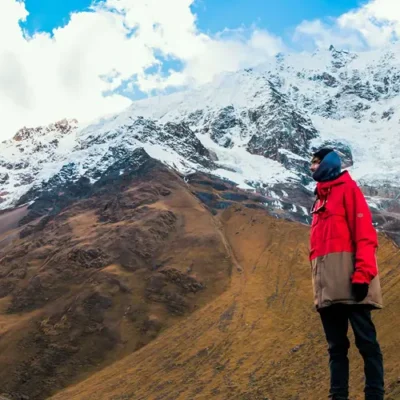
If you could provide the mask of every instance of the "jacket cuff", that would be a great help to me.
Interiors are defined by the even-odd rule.
[[[360,271],[355,271],[352,278],[352,283],[355,284],[368,284],[368,286],[371,282],[371,281],[370,277],[365,275],[365,274]]]

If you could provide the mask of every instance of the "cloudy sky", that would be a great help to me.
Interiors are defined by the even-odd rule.
[[[65,1],[43,0],[0,0],[0,139],[10,138],[21,126],[34,126],[49,123],[64,118],[76,118],[83,122],[124,109],[134,99],[173,91],[207,82],[217,74],[259,64],[280,51],[310,51],[317,47],[327,48],[331,43],[338,47],[361,51],[382,46],[400,37],[400,1],[394,0],[278,0],[71,0]]]

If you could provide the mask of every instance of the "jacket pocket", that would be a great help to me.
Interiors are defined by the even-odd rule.
[[[323,274],[322,297],[323,302],[341,302],[339,301],[347,302],[353,300],[352,292],[351,277],[354,270],[354,257],[352,253],[344,252],[339,253],[333,253],[329,254],[324,257],[324,265],[321,272]]]
[[[337,239],[340,238],[346,240],[350,235],[349,231],[348,226],[345,215],[340,213],[330,212],[332,211],[326,211],[322,217],[321,215],[321,220],[320,224],[322,225],[320,229],[322,234],[322,238],[325,240]]]
[[[319,306],[319,300],[321,288],[320,286],[319,273],[318,263],[317,259],[315,259],[311,261],[312,282],[313,289],[314,301],[315,306]]]

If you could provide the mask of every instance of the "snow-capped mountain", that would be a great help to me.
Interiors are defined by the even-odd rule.
[[[207,172],[237,183],[239,187],[256,190],[275,198],[277,208],[290,198],[293,209],[301,207],[305,216],[312,187],[308,166],[311,151],[326,144],[335,147],[341,154],[344,164],[371,195],[370,202],[375,208],[399,213],[397,201],[400,184],[400,153],[395,149],[400,147],[400,46],[394,45],[383,50],[361,53],[350,53],[332,48],[312,54],[280,54],[265,65],[233,73],[223,74],[207,85],[192,90],[135,102],[125,111],[112,117],[102,119],[87,127],[78,127],[76,121],[63,121],[45,128],[22,129],[14,138],[0,144],[0,209],[18,204],[22,196],[24,201],[32,201],[38,193],[52,185],[73,181],[85,176],[92,182],[96,181],[107,168],[136,149],[141,147],[150,155],[184,174],[196,171]]]

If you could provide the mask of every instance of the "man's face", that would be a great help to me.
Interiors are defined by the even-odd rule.
[[[313,158],[311,162],[311,164],[310,169],[313,174],[319,167],[321,162],[318,158],[317,158]]]

